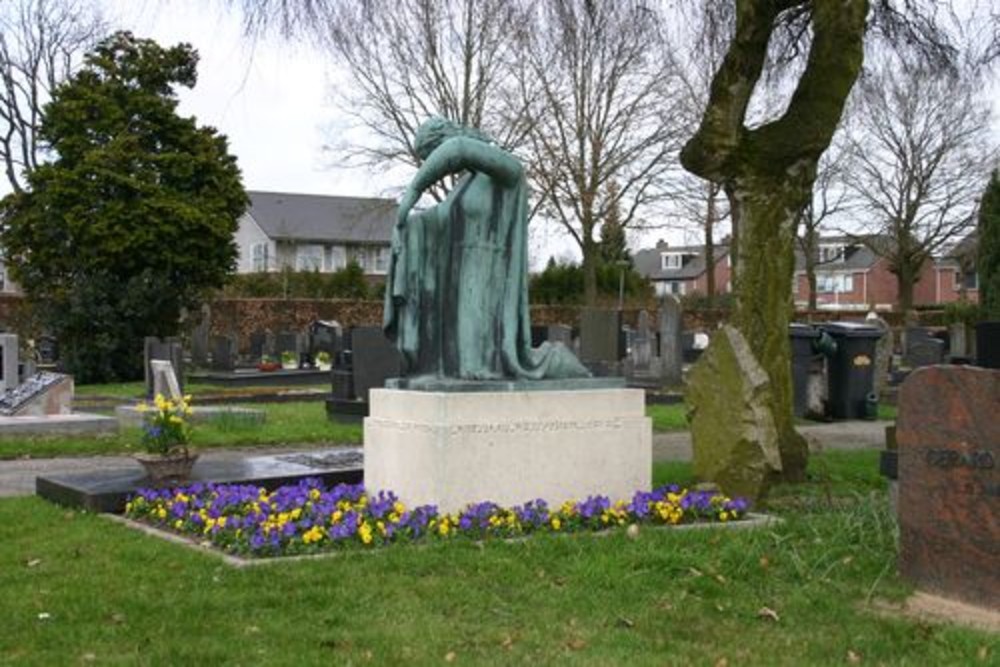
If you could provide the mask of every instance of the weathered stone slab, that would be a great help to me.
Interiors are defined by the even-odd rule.
[[[695,474],[700,480],[714,482],[726,493],[756,500],[766,492],[769,475],[781,469],[777,429],[769,409],[771,391],[769,378],[752,353],[744,337],[734,328],[727,325],[715,332],[708,348],[691,371],[685,396],[690,416]]]
[[[49,415],[63,415],[70,414],[74,391],[74,384],[72,376],[46,372],[42,372],[29,377],[21,384],[0,394],[0,416],[30,416],[41,417]]]
[[[20,383],[18,362],[19,358],[19,345],[18,336],[13,334],[4,333],[0,335],[0,392],[15,389]]]
[[[914,371],[901,386],[896,434],[898,449],[900,552],[899,565],[901,573],[925,591],[975,604],[994,608],[1000,600],[1000,400],[1000,371],[970,367],[936,366]]]
[[[671,386],[679,385],[682,380],[683,348],[683,314],[679,301],[672,296],[666,295],[660,299],[659,308],[659,348],[660,366],[663,382]]]
[[[613,363],[618,362],[623,356],[620,339],[621,329],[621,313],[615,310],[586,308],[581,312],[580,357],[582,362]]]

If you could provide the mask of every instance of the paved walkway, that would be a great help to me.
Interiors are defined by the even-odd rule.
[[[0,497],[8,496],[29,495],[34,493],[36,476],[94,471],[139,466],[130,456],[90,456],[0,461]],[[884,445],[884,430],[888,422],[851,421],[800,426],[799,431],[808,438],[812,452],[827,449],[881,449]],[[692,455],[690,434],[685,431],[653,434],[653,456],[655,461],[678,460],[690,460]],[[279,448],[220,449],[203,451],[202,458],[209,460],[225,460],[250,455],[262,455],[293,450],[324,449],[333,445],[327,443],[312,443],[299,446],[290,445]]]

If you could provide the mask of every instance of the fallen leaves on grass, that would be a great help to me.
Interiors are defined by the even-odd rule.
[[[757,617],[765,620],[769,620],[777,623],[780,619],[779,614],[774,610],[766,606],[762,606],[757,612]]]

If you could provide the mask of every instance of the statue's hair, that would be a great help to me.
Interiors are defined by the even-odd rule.
[[[492,142],[492,138],[477,129],[467,127],[453,121],[440,116],[434,116],[420,125],[414,137],[413,147],[418,156],[425,158],[446,139],[458,136],[464,136],[487,142]]]

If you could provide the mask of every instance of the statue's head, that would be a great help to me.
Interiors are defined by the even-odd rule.
[[[438,116],[433,116],[418,127],[414,140],[414,150],[421,160],[426,159],[441,143],[450,138],[458,136],[465,136],[487,142],[492,141],[489,137],[478,130],[466,127],[448,119]]]

